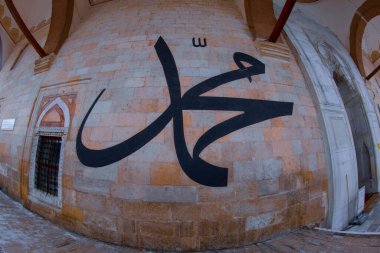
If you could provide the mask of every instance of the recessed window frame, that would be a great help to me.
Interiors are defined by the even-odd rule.
[[[30,196],[31,197],[43,202],[53,205],[57,207],[62,207],[62,169],[64,152],[64,148],[66,140],[66,135],[64,127],[58,127],[54,128],[46,127],[38,128],[37,132],[33,139],[32,153],[30,170],[31,174],[29,178]],[[59,157],[57,189],[58,192],[57,196],[48,193],[37,188],[35,182],[37,170],[36,172],[36,159],[38,148],[38,143],[41,136],[57,137],[61,139],[61,145]]]
[[[29,199],[33,202],[41,202],[58,208],[62,208],[62,174],[63,168],[64,152],[69,125],[70,119],[70,115],[68,107],[62,99],[57,98],[47,106],[40,115],[36,125],[35,132],[33,136],[32,144],[29,180]],[[61,138],[61,145],[59,161],[58,172],[58,190],[57,188],[58,193],[57,196],[53,195],[41,190],[37,189],[35,184],[36,172],[36,157],[38,149],[38,144],[40,136],[45,136],[56,137]],[[64,127],[40,127],[43,117],[57,104],[64,114]]]

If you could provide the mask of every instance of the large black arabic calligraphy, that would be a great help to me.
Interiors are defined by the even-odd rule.
[[[82,133],[86,122],[95,105],[105,90],[101,92],[95,100],[85,116],[78,131],[76,147],[78,158],[85,165],[91,167],[102,167],[118,161],[130,155],[141,148],[162,131],[173,118],[174,143],[177,156],[183,170],[189,178],[202,185],[214,187],[227,187],[228,169],[219,167],[209,163],[200,158],[200,154],[205,148],[216,140],[239,129],[269,119],[292,114],[293,103],[250,99],[201,96],[203,94],[222,85],[239,79],[248,78],[251,83],[251,76],[265,73],[265,65],[253,57],[243,53],[237,52],[232,56],[239,69],[227,72],[210,78],[189,89],[181,98],[181,88],[176,64],[172,53],[164,40],[161,36],[154,46],[163,68],[169,91],[171,104],[157,119],[144,129],[130,138],[114,146],[100,150],[89,149],[82,143]],[[207,110],[230,111],[241,111],[242,113],[216,125],[204,133],[195,144],[192,157],[187,148],[184,133],[182,110]],[[251,66],[245,68],[243,61]]]

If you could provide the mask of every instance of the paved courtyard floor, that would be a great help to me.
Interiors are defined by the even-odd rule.
[[[362,225],[358,226],[354,226],[348,229],[347,230],[347,231],[356,232],[360,232],[379,233],[380,235],[380,200],[379,196],[376,196],[374,201],[370,205],[368,209],[364,212],[368,214],[368,218]]]
[[[75,253],[102,253],[115,252],[119,253],[151,252],[149,251],[142,251],[130,248],[117,246],[89,239],[67,231],[57,226],[35,214],[31,213],[20,204],[12,200],[0,191],[0,253],[22,253],[26,252],[41,253],[62,253],[66,252]],[[337,233],[307,229],[306,228],[294,231],[261,243],[254,244],[243,248],[215,251],[216,252],[228,253],[275,252],[298,252],[302,253],[315,252],[356,252],[363,253],[380,252],[380,236],[376,235],[346,235]]]

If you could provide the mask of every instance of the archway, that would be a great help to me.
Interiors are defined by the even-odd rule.
[[[369,127],[368,120],[366,116],[366,112],[361,98],[354,86],[350,84],[344,73],[338,68],[333,71],[333,78],[337,87],[345,108],[349,121],[354,142],[357,163],[358,183],[359,188],[365,186],[366,193],[370,193],[377,192],[377,188],[375,184],[376,176],[376,171],[374,157],[374,144],[371,137],[371,130]]]
[[[352,88],[360,99],[360,103],[363,108],[365,120],[359,120],[368,123],[367,131],[370,140],[360,144],[363,150],[358,149],[358,153],[361,154],[362,164],[368,167],[367,163],[374,164],[371,176],[374,176],[372,187],[375,192],[379,188],[380,168],[380,154],[376,150],[375,144],[380,142],[380,129],[375,111],[363,79],[354,62],[345,48],[334,34],[312,20],[299,13],[294,13],[293,17],[289,20],[285,30],[288,40],[296,52],[295,56],[298,58],[313,96],[314,102],[318,108],[320,122],[324,133],[328,178],[328,207],[327,219],[324,226],[335,229],[343,229],[358,213],[358,193],[359,189],[357,153],[352,132],[357,127],[351,127],[349,116],[344,101],[344,90],[339,91],[337,84]],[[361,180],[364,185],[366,180]]]

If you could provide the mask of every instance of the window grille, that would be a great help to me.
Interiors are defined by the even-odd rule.
[[[58,181],[59,165],[62,139],[61,137],[47,136],[40,135],[38,141],[36,156],[35,171],[35,188],[54,196],[58,196]]]

